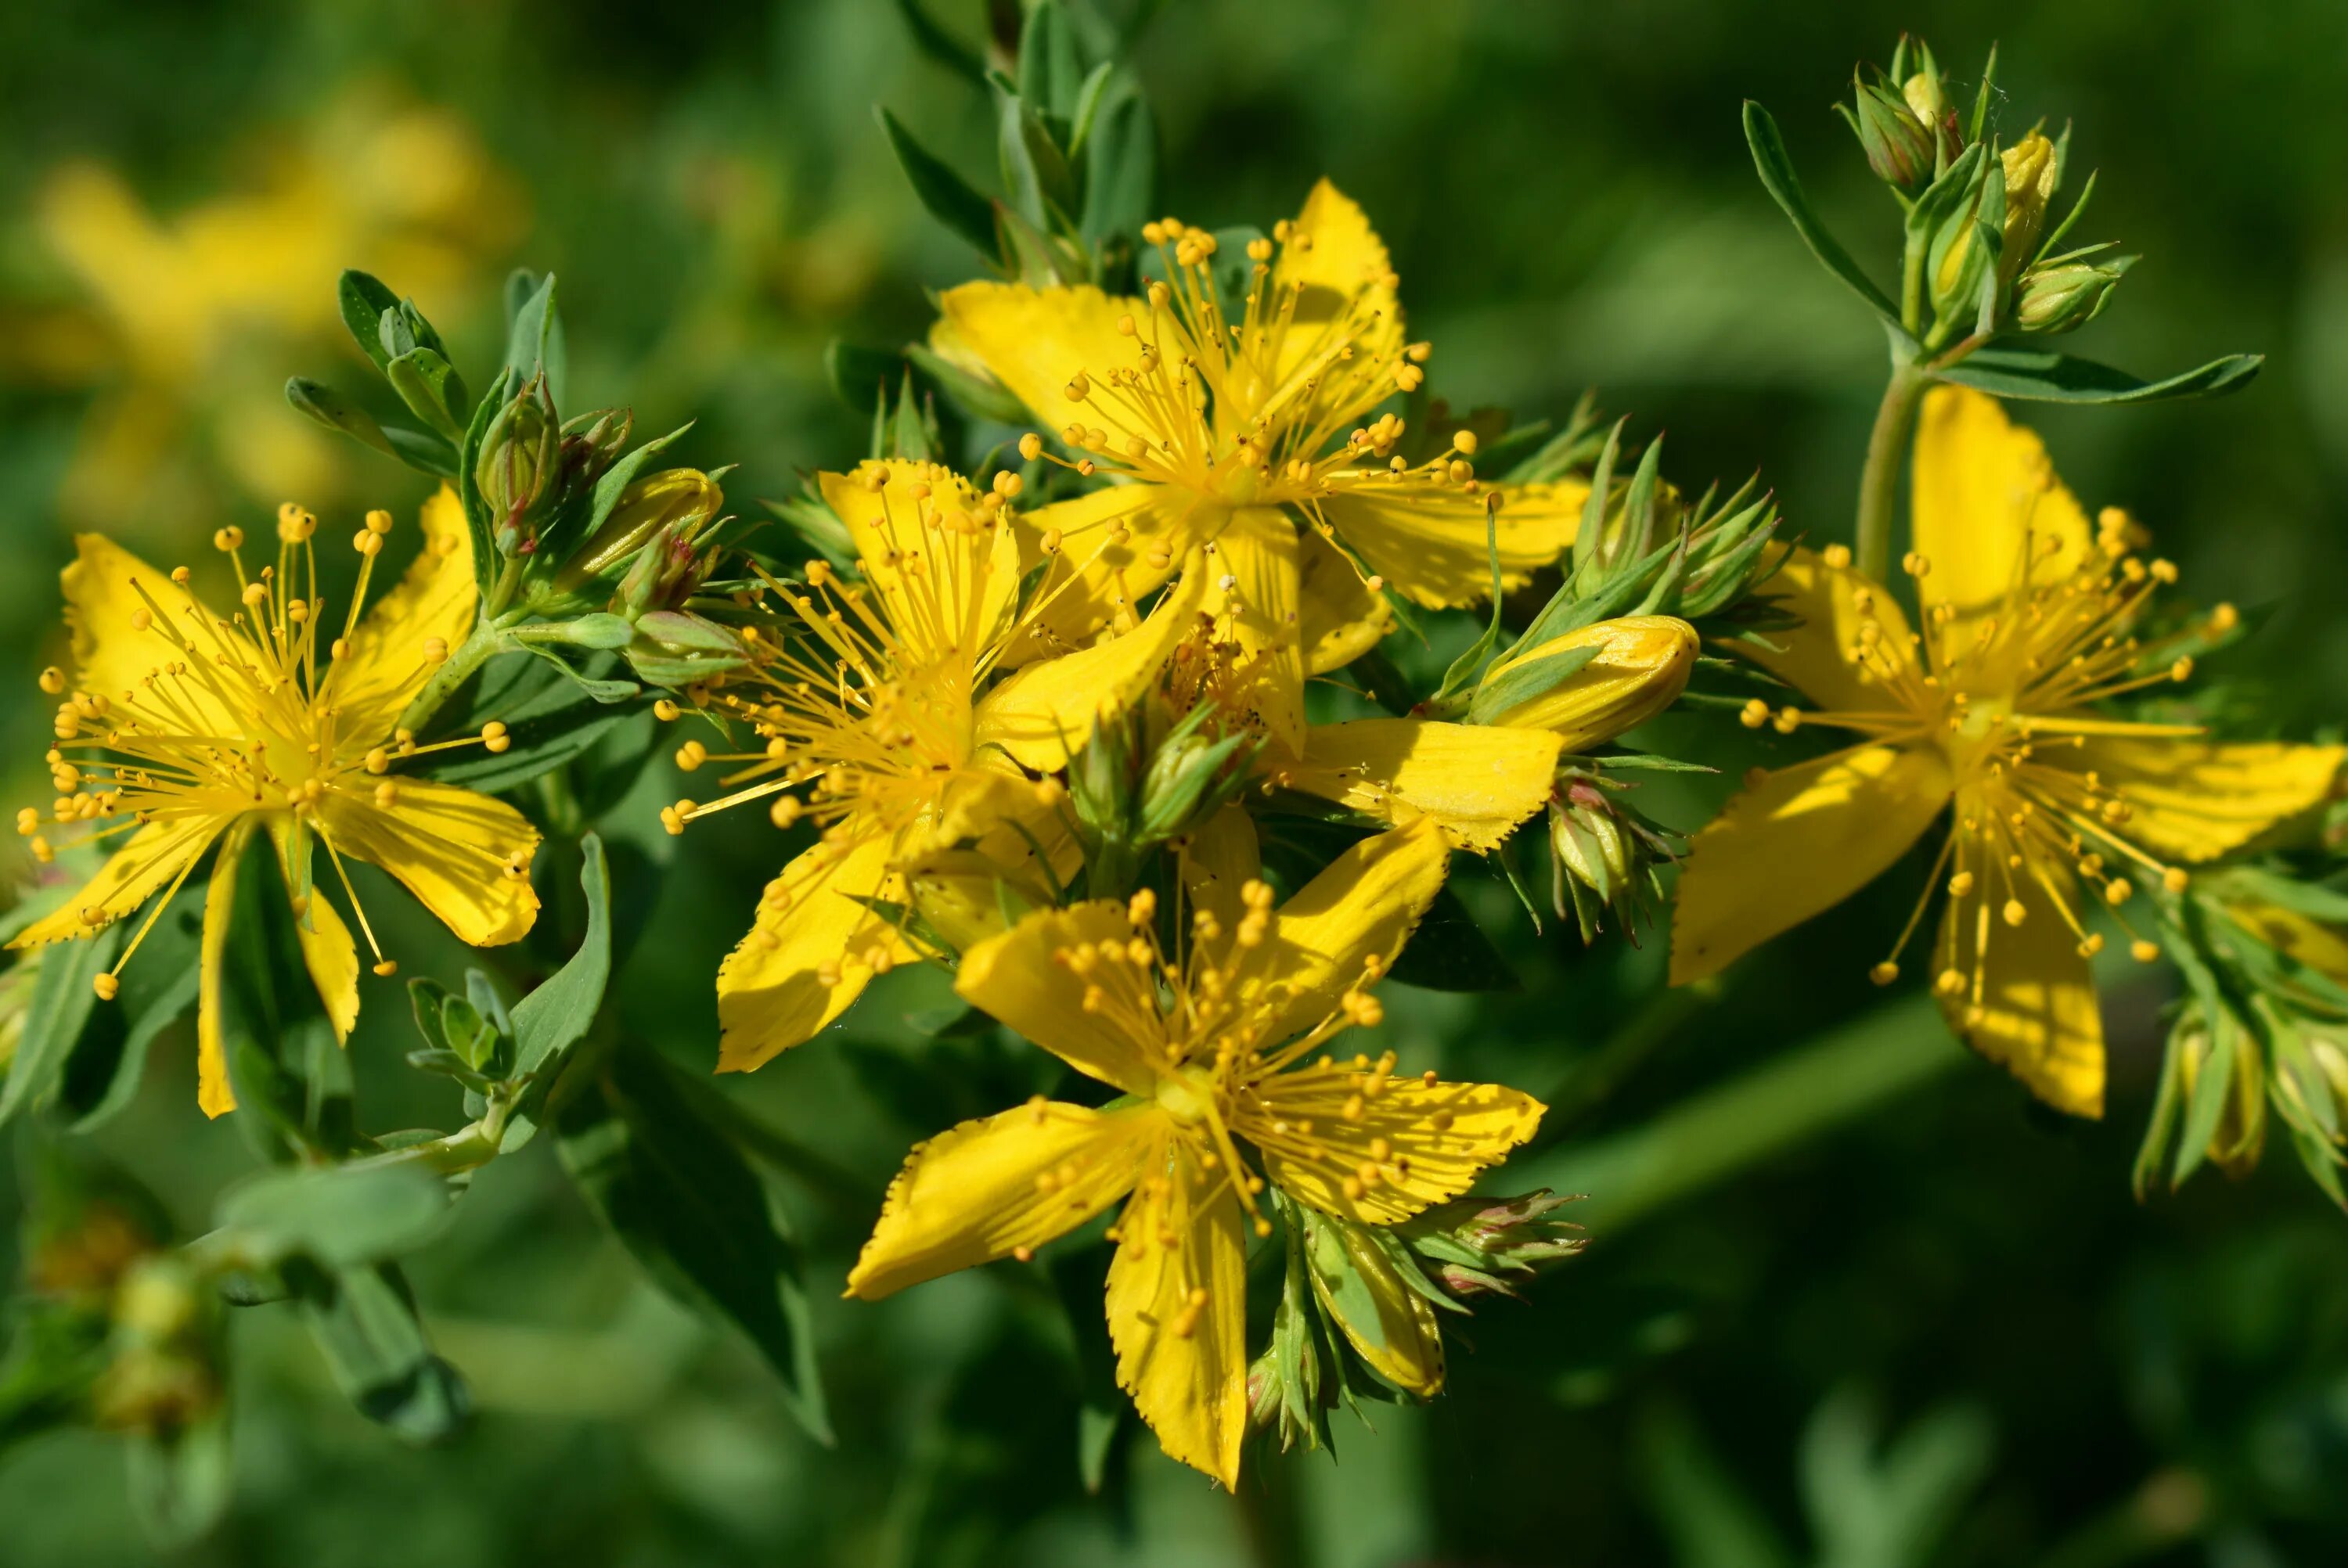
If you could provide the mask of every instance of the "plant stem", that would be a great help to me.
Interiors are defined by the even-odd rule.
[[[1613,1138],[1557,1153],[1509,1170],[1509,1191],[1549,1189],[1590,1195],[1590,1212],[1604,1234],[1616,1234],[1642,1216],[1875,1109],[1970,1059],[1949,1034],[1931,999],[1919,995],[1888,1005]]]
[[[463,643],[451,651],[402,712],[397,726],[418,734],[450,696],[493,655],[506,647],[509,638],[504,628],[486,620],[478,623]]]
[[[1860,481],[1856,529],[1856,562],[1859,571],[1879,582],[1888,580],[1891,561],[1891,541],[1902,463],[1927,380],[1913,361],[1897,357],[1871,433]]]

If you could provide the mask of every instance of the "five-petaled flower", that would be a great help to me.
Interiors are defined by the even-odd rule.
[[[1247,1419],[1243,1279],[1248,1232],[1270,1233],[1260,1199],[1268,1182],[1301,1204],[1355,1223],[1389,1225],[1467,1190],[1479,1173],[1532,1134],[1544,1107],[1506,1087],[1394,1074],[1394,1056],[1312,1059],[1348,1026],[1377,1024],[1383,1009],[1370,992],[1441,887],[1449,851],[1433,820],[1374,836],[1348,850],[1279,908],[1257,872],[1252,828],[1229,807],[1185,851],[1182,878],[1193,908],[1169,924],[1188,939],[1169,960],[1152,894],[1035,913],[963,956],[959,994],[1122,1096],[1101,1109],[1045,1100],[953,1128],[918,1148],[891,1189],[881,1218],[849,1279],[849,1293],[870,1300],[963,1267],[1032,1252],[1127,1199],[1114,1225],[1106,1308],[1120,1379],[1170,1456],[1234,1485]]]
[[[75,671],[46,671],[41,683],[59,702],[48,759],[57,796],[48,814],[26,806],[16,822],[41,860],[67,845],[128,835],[88,885],[10,944],[18,949],[93,934],[153,900],[153,908],[97,989],[110,998],[122,966],[214,844],[220,844],[205,907],[199,1018],[201,1106],[212,1116],[234,1107],[216,1002],[236,883],[232,869],[257,830],[272,839],[297,912],[304,957],[339,1037],[347,1033],[359,1006],[354,939],[312,878],[312,843],[323,846],[385,976],[396,967],[377,948],[344,863],[363,860],[395,876],[461,939],[479,947],[512,942],[529,932],[539,906],[528,875],[540,835],[522,815],[504,802],[403,771],[426,753],[479,743],[499,752],[511,744],[503,726],[425,746],[398,723],[409,702],[474,622],[477,593],[468,531],[457,497],[445,487],[423,509],[424,547],[405,579],[363,619],[359,611],[392,518],[374,511],[354,541],[363,565],[349,611],[337,631],[318,592],[314,516],[292,506],[280,510],[275,563],[248,574],[239,528],[222,528],[213,541],[235,566],[240,609],[222,618],[190,594],[188,569],[160,573],[100,536],[83,535],[63,577]],[[50,837],[58,827],[83,830],[69,842]]]
[[[1943,387],[1926,398],[1915,450],[1912,574],[1926,624],[1913,633],[1887,589],[1849,569],[1848,552],[1795,550],[1777,578],[1803,624],[1780,652],[1752,655],[1818,706],[1816,710],[1748,708],[1747,723],[1839,728],[1860,739],[1823,757],[1757,776],[1696,839],[1679,887],[1671,974],[1675,984],[1711,975],[1755,946],[1842,900],[1891,865],[1949,808],[1954,822],[1914,914],[1874,976],[1887,984],[1937,885],[1949,896],[1932,960],[1933,989],[1953,1030],[2062,1111],[2099,1115],[2106,1080],[2102,1030],[2089,961],[2104,942],[2088,926],[2093,905],[2107,907],[2147,962],[2159,951],[2127,917],[2139,878],[2180,890],[2187,867],[2236,851],[2327,796],[2347,753],[2335,746],[2208,742],[2198,727],[2108,717],[2099,702],[2190,674],[2179,641],[2133,634],[2154,589],[2177,576],[2169,562],[2137,559],[2126,515],[2106,508],[2095,527],[2054,476],[2040,441],[1982,394]],[[2210,617],[2222,631],[2235,614],[2221,605]]]
[[[1086,740],[1100,710],[1129,702],[1152,682],[1200,602],[1197,574],[1186,575],[1141,627],[1061,656],[1033,661],[995,682],[1046,604],[1023,601],[1019,550],[1008,515],[1009,486],[981,495],[963,478],[937,465],[873,461],[852,475],[822,475],[822,493],[850,530],[863,571],[860,582],[843,581],[821,561],[808,562],[802,583],[769,583],[770,617],[749,629],[755,661],[747,673],[714,682],[705,700],[713,712],[744,723],[760,741],[757,751],[716,753],[691,740],[678,753],[682,765],[732,764],[726,796],[709,803],[679,802],[663,814],[670,828],[747,801],[770,797],[777,825],[812,822],[822,835],[767,886],[754,926],[719,970],[720,1071],[750,1071],[817,1032],[850,1005],[873,975],[920,953],[904,933],[905,865],[968,838],[1009,869],[1041,846],[1074,849],[1056,806],[1062,790],[1049,778]]]
[[[1322,181],[1296,217],[1251,244],[1236,301],[1226,294],[1214,236],[1169,218],[1144,227],[1172,280],[1150,283],[1145,298],[1114,298],[1093,287],[974,282],[946,292],[935,343],[942,353],[992,375],[1060,436],[1077,470],[1117,482],[1030,514],[1033,529],[1076,543],[1103,538],[1061,613],[1071,618],[1128,608],[1167,578],[1197,545],[1211,546],[1208,608],[1231,611],[1231,634],[1248,651],[1268,738],[1292,757],[1303,750],[1304,676],[1351,662],[1390,626],[1385,585],[1430,608],[1471,604],[1490,590],[1490,520],[1506,582],[1518,585],[1571,543],[1587,489],[1576,484],[1516,486],[1501,508],[1474,472],[1475,437],[1465,433],[1416,466],[1398,453],[1405,422],[1378,405],[1422,384],[1428,345],[1406,343],[1389,254],[1358,206]]]

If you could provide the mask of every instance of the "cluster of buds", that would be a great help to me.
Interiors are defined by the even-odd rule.
[[[1464,1198],[1437,1205],[1395,1227],[1396,1233],[1447,1293],[1463,1303],[1488,1295],[1519,1296],[1518,1285],[1532,1276],[1540,1266],[1573,1255],[1586,1245],[1578,1226],[1549,1216],[1573,1199],[1544,1190],[1509,1199]]]
[[[1633,785],[1591,767],[1569,767],[1561,772],[1548,807],[1553,909],[1561,921],[1570,913],[1585,944],[1594,940],[1611,914],[1618,928],[1632,936],[1653,919],[1667,900],[1662,871],[1685,853],[1686,843],[1634,808],[1623,796]]]
[[[2256,1169],[2271,1127],[2279,1122],[2310,1175],[2334,1201],[2348,1205],[2341,1173],[2348,1155],[2348,898],[2253,867],[2239,867],[2195,878],[2185,889],[2163,896],[2163,932],[2192,986],[2173,1023],[2156,1104],[2135,1173],[2140,1194],[2160,1181],[2173,1188],[2206,1162],[2238,1178]]]
[[[1088,897],[1122,897],[1130,892],[1142,866],[1156,849],[1195,830],[1245,788],[1261,740],[1250,732],[1227,726],[1217,706],[1202,702],[1177,719],[1142,708],[1102,720],[1069,766],[1067,787],[1076,831],[1085,850]]]
[[[1509,1199],[1466,1198],[1441,1204],[1398,1225],[1364,1225],[1273,1195],[1286,1235],[1286,1270],[1271,1341],[1251,1367],[1247,1389],[1253,1425],[1277,1430],[1282,1449],[1324,1447],[1330,1409],[1370,1399],[1431,1399],[1442,1390],[1447,1371],[1440,1313],[1467,1314],[1472,1302],[1495,1294],[1510,1296],[1541,1266],[1581,1250],[1579,1228],[1549,1216],[1569,1200],[1545,1191]]]
[[[2074,330],[2096,317],[2134,257],[2101,257],[2107,244],[2057,254],[2054,248],[2083,210],[2094,182],[2051,235],[2047,220],[2065,172],[2065,144],[2034,128],[2008,146],[1985,134],[1995,69],[1993,53],[1968,115],[1961,115],[1948,79],[1926,45],[1902,37],[1887,73],[1855,73],[1853,102],[1836,106],[1858,138],[1872,169],[1899,200],[1907,220],[1902,322],[1929,350],[1956,340],[2010,332],[2045,335]]]
[[[594,487],[619,459],[633,431],[633,413],[627,410],[599,410],[563,421],[555,405],[547,375],[536,373],[497,410],[484,434],[473,468],[473,481],[490,522],[490,537],[499,556],[534,558],[591,504]]]

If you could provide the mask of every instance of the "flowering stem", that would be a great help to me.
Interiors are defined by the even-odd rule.
[[[454,692],[492,656],[509,644],[509,633],[501,624],[484,619],[432,674],[400,715],[398,727],[418,734]]]
[[[1871,433],[1860,481],[1856,529],[1856,563],[1859,571],[1878,581],[1887,581],[1891,562],[1891,538],[1902,463],[1927,379],[1913,360],[1897,357]]]
[[[1619,1135],[1508,1168],[1509,1191],[1541,1188],[1589,1195],[1592,1226],[1611,1235],[1643,1216],[1879,1106],[1971,1059],[1947,1030],[1933,1001],[1921,994],[1890,1004]]]

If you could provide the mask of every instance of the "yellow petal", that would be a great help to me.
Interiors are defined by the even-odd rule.
[[[1106,1007],[1087,1012],[1084,1005],[1087,987],[1056,956],[1074,945],[1110,942],[1122,946],[1135,936],[1123,906],[1108,901],[1095,901],[1029,915],[1010,930],[963,953],[954,988],[963,999],[1089,1076],[1134,1094],[1152,1095],[1159,1077],[1151,1060],[1164,1036],[1152,1003],[1146,1020],[1132,1008]]]
[[[1484,497],[1456,486],[1395,480],[1378,472],[1360,471],[1334,475],[1330,483],[1341,487],[1317,505],[1336,539],[1361,557],[1386,583],[1429,608],[1455,607],[1486,600],[1490,591],[1490,552]],[[1571,545],[1587,493],[1586,486],[1564,483],[1518,486],[1508,490],[1498,521],[1497,545],[1506,586],[1519,586]]]
[[[1560,737],[1550,732],[1402,719],[1371,719],[1313,726],[1308,732],[1302,763],[1275,766],[1271,774],[1279,784],[1339,803],[1399,826],[1426,815],[1435,819],[1453,845],[1483,853],[1497,847],[1518,825],[1542,808],[1551,793]]]
[[[1303,643],[1305,672],[1316,675],[1343,667],[1369,651],[1394,626],[1394,611],[1383,594],[1369,590],[1354,563],[1315,530],[1300,532],[1299,640]]]
[[[1952,780],[1938,748],[1871,746],[1766,774],[1759,783],[1733,798],[1719,817],[1696,835],[1679,879],[1673,926],[1672,985],[1684,984],[1716,973],[1744,953],[1841,901],[1894,863],[1922,835],[1952,796]]]
[[[1966,979],[1967,989],[1939,998],[1952,1030],[1973,1049],[2006,1068],[2056,1110],[2090,1118],[2102,1115],[2106,1061],[2100,1016],[2087,958],[2077,951],[2080,940],[2037,876],[2044,876],[2069,906],[2078,907],[2069,867],[2054,863],[2031,866],[2034,873],[1992,887],[1986,879],[1969,898],[1952,900],[1943,918],[1938,962]],[[2006,921],[2003,906],[2009,898],[2022,903],[2025,917],[2018,926]]]
[[[1887,677],[1913,670],[1916,661],[1908,624],[1898,604],[1883,588],[1852,569],[1833,567],[1815,552],[1797,547],[1785,553],[1782,564],[1761,589],[1774,606],[1802,622],[1791,630],[1762,633],[1783,652],[1740,642],[1738,651],[1795,687],[1817,708],[1841,712],[1883,712],[1897,706],[1884,687]]]
[[[870,980],[872,950],[879,948],[890,963],[914,954],[889,921],[858,899],[900,902],[905,897],[901,881],[890,869],[894,850],[889,838],[875,834],[841,850],[820,843],[798,855],[769,886],[755,925],[722,964],[716,981],[721,1034],[718,1071],[749,1071],[811,1037],[844,1012]]]
[[[1531,1136],[1547,1107],[1519,1091],[1498,1085],[1422,1081],[1338,1067],[1277,1073],[1257,1083],[1238,1101],[1232,1125],[1263,1153],[1265,1177],[1292,1196],[1333,1215],[1364,1224],[1392,1225],[1467,1191],[1480,1173]]]
[[[889,1189],[881,1216],[848,1278],[846,1294],[874,1301],[912,1285],[1044,1245],[1095,1217],[1131,1190],[1143,1173],[1143,1160],[1160,1147],[1168,1119],[1152,1102],[1101,1111],[1066,1103],[1039,1102],[960,1124],[918,1146]]]
[[[231,1081],[221,1021],[221,989],[242,858],[251,840],[250,825],[241,824],[227,834],[215,858],[206,900],[200,942],[198,1029],[199,1106],[207,1118],[215,1118],[235,1109],[236,1102]]]
[[[396,779],[396,804],[379,808],[371,795],[331,791],[320,807],[318,821],[334,852],[374,865],[399,881],[459,939],[475,947],[500,946],[519,939],[530,930],[540,906],[527,872],[540,839],[536,827],[508,804],[456,785],[406,777]]]
[[[2274,743],[2216,743],[2189,739],[2087,736],[2075,749],[2052,744],[2037,751],[2035,759],[2076,772],[2096,772],[2131,810],[2116,830],[2119,835],[2160,856],[2199,863],[2237,849],[2329,798],[2348,753],[2344,748]]]
[[[306,969],[323,1002],[339,1044],[345,1042],[358,1013],[358,955],[349,930],[314,881],[315,867],[309,864],[311,847],[306,831],[296,843],[290,817],[273,817],[268,827],[287,888],[307,886],[311,888],[307,907],[295,927]],[[304,862],[297,874],[296,856]]]
[[[979,497],[968,481],[935,465],[895,460],[867,463],[853,475],[823,472],[819,478],[825,501],[847,526],[866,579],[880,600],[887,621],[914,660],[922,661],[954,651],[971,658],[994,642],[1008,627],[1021,579],[1018,540],[1012,528],[984,521],[965,529],[955,525],[957,518],[980,519]],[[929,488],[927,499],[916,499],[911,492],[917,485]],[[874,474],[885,481],[877,492],[866,481]]]
[[[453,650],[473,630],[478,595],[469,532],[458,497],[445,484],[426,502],[421,514],[422,545],[401,581],[366,611],[330,672],[335,696],[345,711],[345,733],[372,737],[387,733],[428,671],[423,656],[426,643],[436,637]]]
[[[1029,408],[1045,432],[1057,432],[1068,422],[1087,416],[1080,405],[1066,397],[1067,385],[1080,373],[1104,383],[1110,373],[1138,364],[1140,339],[1118,334],[1117,321],[1126,314],[1146,322],[1151,313],[1144,302],[1107,295],[1089,285],[1034,289],[1023,284],[973,282],[947,291],[940,299],[941,314],[957,342]]]
[[[1684,690],[1701,646],[1695,629],[1674,617],[1643,615],[1597,621],[1495,661],[1479,684],[1479,704],[1488,695],[1500,710],[1482,719],[1487,723],[1550,731],[1566,753],[1581,753],[1647,722],[1670,706]],[[1599,651],[1576,668],[1554,663],[1545,674],[1541,666],[1593,647]],[[1522,701],[1509,701],[1498,696],[1509,684],[1528,680],[1553,682],[1546,687],[1521,684]],[[1572,668],[1560,678],[1557,670]]]
[[[1240,1206],[1222,1173],[1203,1172],[1187,1140],[1169,1137],[1153,1153],[1144,1183],[1118,1218],[1119,1244],[1107,1276],[1107,1313],[1119,1381],[1169,1456],[1235,1488],[1247,1416],[1244,1328],[1245,1254]]]
[[[1047,559],[1041,543],[1048,533],[1058,533],[1061,542],[1051,571],[1043,579],[1028,628],[1004,656],[1008,665],[1088,646],[1104,629],[1127,629],[1138,619],[1138,603],[1172,576],[1200,532],[1187,520],[1198,508],[1194,500],[1170,488],[1153,485],[1112,486],[1019,515],[1022,570],[1032,570]],[[1117,542],[1108,536],[1121,527],[1128,537]],[[1153,555],[1163,555],[1165,566],[1149,565]]]
[[[1024,766],[1041,772],[1057,772],[1085,744],[1099,714],[1126,708],[1151,686],[1179,641],[1189,631],[1203,592],[1200,573],[1190,569],[1161,600],[1149,617],[1133,630],[1072,653],[1023,666],[979,700],[973,723],[977,748],[999,747]]]
[[[1219,962],[1245,912],[1241,889],[1262,874],[1260,845],[1253,822],[1239,804],[1226,804],[1182,845],[1179,868],[1185,897],[1192,909],[1211,914],[1221,935],[1209,961]]]
[[[1204,556],[1205,595],[1200,612],[1214,619],[1217,637],[1236,649],[1224,704],[1237,723],[1255,724],[1285,756],[1300,754],[1303,742],[1303,661],[1300,641],[1300,547],[1295,528],[1276,509],[1251,507],[1236,512]]]
[[[901,853],[896,865],[923,922],[960,952],[1004,932],[1025,910],[1053,906],[1083,869],[1083,854],[1065,797],[1047,806],[1038,790],[1043,786],[1021,777],[973,793],[949,788],[943,814],[972,832],[965,842]]]
[[[1281,251],[1272,277],[1275,299],[1295,288],[1296,303],[1280,344],[1273,384],[1281,384],[1338,342],[1338,333],[1352,323],[1375,317],[1375,324],[1354,340],[1356,353],[1384,359],[1404,347],[1405,331],[1389,254],[1361,207],[1323,178],[1314,185],[1292,225],[1291,241]]]
[[[182,710],[192,723],[170,723],[170,730],[242,736],[242,722],[203,674],[217,649],[211,619],[191,595],[141,559],[99,535],[77,536],[77,557],[60,574],[77,687],[117,702],[128,700],[158,717]],[[160,701],[140,683],[161,666],[178,661],[196,667],[189,677],[167,680]]]
[[[129,915],[173,881],[210,844],[225,825],[219,816],[206,815],[160,817],[135,831],[82,889],[48,915],[26,927],[8,945],[10,949],[30,948],[88,935]]]
[[[2036,587],[2064,581],[2089,561],[2096,541],[2087,517],[2056,476],[2044,446],[2033,430],[2013,424],[1997,400],[1970,389],[1943,385],[1928,392],[1920,415],[1914,456],[1912,517],[1914,550],[1930,561],[1929,572],[1918,583],[1919,599],[1928,609],[1946,604],[1955,614],[1941,634],[1942,648],[1970,646],[1974,624],[2025,582]]]
[[[1424,818],[1407,826],[1376,835],[1348,848],[1276,911],[1266,940],[1238,954],[1234,982],[1261,990],[1266,1009],[1257,1042],[1267,1047],[1314,1025],[1338,1006],[1339,997],[1363,983],[1365,962],[1374,958],[1383,973],[1444,885],[1450,847],[1436,822]]]

